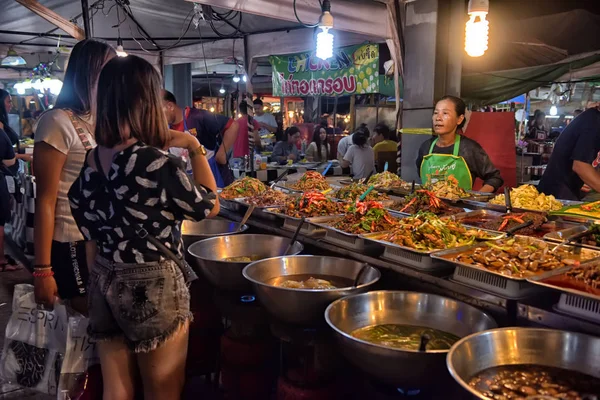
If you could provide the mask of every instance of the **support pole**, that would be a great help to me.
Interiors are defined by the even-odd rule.
[[[92,36],[92,34],[90,26],[90,15],[89,11],[88,0],[81,0],[82,10],[82,15],[85,34],[86,39],[90,39]]]

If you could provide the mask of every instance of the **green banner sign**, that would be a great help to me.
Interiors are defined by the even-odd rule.
[[[336,49],[332,58],[328,60],[320,60],[312,52],[275,56],[270,56],[270,62],[272,66],[273,96],[336,96],[358,94],[380,93],[379,60],[379,44],[366,44]]]

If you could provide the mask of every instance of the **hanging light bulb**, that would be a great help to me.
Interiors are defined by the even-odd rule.
[[[465,29],[465,50],[468,55],[472,57],[479,57],[483,55],[488,48],[488,43],[489,23],[486,19],[489,9],[489,0],[469,0],[468,7],[469,21],[467,21]]]
[[[235,73],[233,77],[233,82],[235,83],[239,83],[241,79],[239,75],[237,70],[235,70]]]
[[[242,77],[243,82],[246,83],[247,81],[247,76],[245,73]]]
[[[215,111],[215,108],[214,107],[210,107],[209,111],[212,113],[216,112]]]
[[[225,89],[223,85],[224,84],[222,84],[219,90],[220,93],[223,94],[227,91]]]
[[[128,55],[128,53],[124,50],[123,46],[123,42],[121,38],[119,37],[118,36],[117,42],[116,53],[118,57],[127,57]]]
[[[549,112],[551,116],[556,116],[558,114],[558,110],[556,106],[555,107],[554,105],[550,107],[550,111]]]
[[[330,12],[330,0],[324,0],[322,6],[322,14],[318,26],[321,31],[317,34],[316,45],[316,56],[321,59],[325,60],[331,58],[333,55],[333,47],[334,35],[328,32],[333,26],[333,17]]]
[[[20,95],[24,95],[25,93],[25,88],[23,84],[21,83],[16,83],[13,87],[17,92]]]

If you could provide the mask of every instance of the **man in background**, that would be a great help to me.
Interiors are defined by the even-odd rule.
[[[260,134],[263,135],[270,133],[275,133],[277,130],[277,123],[274,116],[269,113],[265,113],[263,104],[262,100],[258,99],[253,100],[254,112],[254,120],[259,123],[260,130]]]
[[[231,118],[204,110],[187,107],[183,109],[178,105],[175,97],[170,91],[163,90],[163,107],[170,129],[189,133],[197,137],[199,141],[206,149],[206,156],[219,187],[223,187],[233,182],[233,177],[228,168],[228,154],[232,148],[238,134],[239,125]],[[188,163],[187,153],[183,150],[172,152],[181,157]]]

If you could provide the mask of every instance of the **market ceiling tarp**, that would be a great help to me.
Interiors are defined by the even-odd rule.
[[[552,83],[568,73],[591,65],[600,61],[600,52],[596,52],[570,57],[558,63],[533,67],[473,74],[463,75],[461,95],[468,102],[483,105],[499,103],[530,91],[545,84]]]

